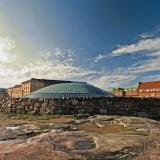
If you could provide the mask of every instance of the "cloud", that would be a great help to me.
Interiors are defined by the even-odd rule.
[[[160,77],[160,75],[156,75],[154,76],[147,76],[142,78],[147,79],[151,79],[153,78],[156,79],[154,78],[159,79]]]
[[[154,37],[160,30],[160,26],[158,26],[157,25],[156,30],[150,32],[142,33],[142,34],[137,37],[139,37],[143,39],[150,38]]]
[[[51,52],[47,52],[49,53],[38,53],[38,55],[40,58],[44,58],[45,60],[49,60],[47,59],[51,56]]]
[[[112,57],[121,56],[126,55],[124,54],[142,53],[146,54],[148,56],[160,56],[160,37],[156,37],[158,38],[150,39],[152,38],[148,39],[142,39],[138,41],[138,42],[134,44],[126,45],[120,46],[122,45],[117,45],[117,49],[114,50],[110,53],[104,55],[100,54],[94,59],[94,62],[98,62],[98,61],[110,56]]]
[[[102,59],[108,56],[100,54],[94,59],[94,62],[97,62]]]
[[[64,57],[65,54],[63,49],[59,48],[56,48],[55,51],[55,56],[59,58],[62,57]]]
[[[143,39],[139,41],[135,44],[128,45],[122,46],[118,45],[118,49],[112,51],[111,56],[119,56],[130,53],[134,53],[142,51],[146,51],[150,52],[159,51],[160,49],[160,38],[158,37],[159,38],[151,39],[147,39],[143,40]]]
[[[27,65],[22,66],[18,69],[13,69],[7,68],[1,65],[0,79],[5,77],[7,79],[11,79],[16,77],[18,83],[21,79],[21,83],[24,79],[29,79],[32,77],[40,78],[57,79],[73,79],[71,80],[78,78],[92,75],[97,73],[97,71],[91,70],[87,68],[84,68],[80,66],[76,66],[72,64],[71,64],[67,61],[58,61],[60,60],[48,61],[38,60],[31,63],[30,63]]]
[[[0,62],[3,63],[8,63],[12,62],[16,59],[16,55],[12,54],[11,51],[15,46],[14,40],[10,38],[6,37],[0,37]]]
[[[56,47],[54,54],[55,58],[60,59],[71,59],[72,57],[72,61],[73,60],[78,57],[77,56],[71,49],[66,49],[59,47],[57,49]]]
[[[120,87],[124,87],[128,85],[129,85],[130,82],[136,78],[136,76],[131,74],[128,74],[128,75],[122,72],[121,72],[117,74],[117,70],[114,71],[109,73],[107,72],[106,74],[105,72],[97,73],[98,74],[94,77],[91,78],[93,79],[87,79],[88,83],[94,84],[96,86],[101,88],[105,90],[110,90],[114,88]]]
[[[153,36],[153,35],[149,33],[144,33],[138,36],[143,39],[154,37]]]

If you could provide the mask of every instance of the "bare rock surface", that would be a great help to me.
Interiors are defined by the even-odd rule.
[[[73,120],[72,117],[62,117],[54,119],[28,119],[18,118],[14,115],[15,117],[1,113],[0,116],[0,159],[3,160],[160,160],[160,122],[153,120],[145,118],[132,117],[110,116],[101,116],[99,115],[81,119]]]

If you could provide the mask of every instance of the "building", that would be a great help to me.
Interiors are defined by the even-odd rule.
[[[127,97],[139,97],[138,91],[137,87],[132,87],[130,88],[126,88],[124,89],[125,93],[124,96]]]
[[[2,98],[7,97],[7,89],[3,88],[0,88],[0,99],[4,99]]]
[[[109,92],[103,90],[92,85],[85,83],[62,83],[60,84],[52,85],[38,90],[27,95],[25,98],[72,98],[85,97],[89,98],[96,97],[115,97],[115,95],[114,95]]]
[[[150,82],[139,82],[138,87],[138,91],[139,97],[153,97],[160,98],[160,81],[154,81]]]
[[[23,94],[22,85],[15,85],[15,86],[7,89],[8,98],[9,97],[18,98],[23,96]]]
[[[139,97],[139,96],[138,92],[137,87],[132,87],[128,88],[113,88],[113,90],[109,92],[112,92],[110,93],[114,94],[119,97]]]
[[[28,80],[21,83],[21,85],[16,85],[13,87],[8,88],[7,92],[9,96],[9,97],[13,98],[17,98],[25,96],[35,91],[48,86],[57,84],[66,83],[73,83],[73,81],[68,81],[58,80],[54,80],[42,79],[44,78],[40,79],[32,78]],[[85,82],[79,82],[82,83],[87,83]]]
[[[110,92],[115,95],[119,97],[124,97],[125,93],[124,89],[122,88],[113,88],[112,92],[111,90]]]

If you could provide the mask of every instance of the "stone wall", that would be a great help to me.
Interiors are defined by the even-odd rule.
[[[160,119],[160,99],[152,98],[131,98],[119,97],[115,97],[113,98],[88,98],[66,99],[42,99],[44,98],[36,99],[7,99],[0,100],[0,111],[9,113],[13,112],[19,114],[62,114],[66,115],[73,114],[89,114],[93,115],[95,114],[116,115],[145,117],[157,119]]]

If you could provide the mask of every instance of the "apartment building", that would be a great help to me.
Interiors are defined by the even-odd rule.
[[[63,83],[72,83],[72,81],[55,80],[53,80],[43,79],[40,79],[32,78],[28,80],[23,82],[19,85],[15,85],[14,87],[8,88],[7,92],[9,97],[16,98],[22,97],[28,95],[30,93],[42,88],[52,85]]]
[[[133,88],[125,90],[125,97],[138,97],[139,96],[137,88]]]
[[[114,88],[112,89],[114,90],[110,91],[113,95],[114,94],[119,97],[138,97],[139,95],[138,96],[138,91],[136,87],[131,87],[129,88]]]
[[[123,89],[115,89],[117,90],[113,89],[114,90],[110,91],[111,93],[119,97],[124,97],[124,95],[125,93]]]
[[[153,81],[149,82],[139,82],[138,87],[138,91],[139,97],[151,97],[160,98],[160,81]]]
[[[16,85],[13,87],[11,87],[7,89],[7,91],[8,97],[12,97],[17,98],[24,96],[23,95],[22,85]]]

